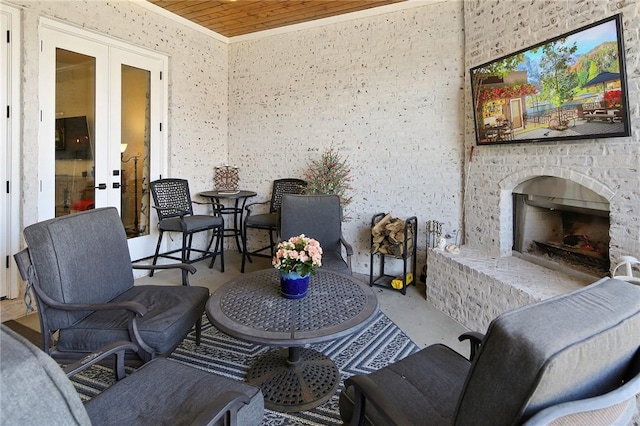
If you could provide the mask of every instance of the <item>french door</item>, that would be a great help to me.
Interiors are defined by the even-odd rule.
[[[40,190],[39,195],[39,221],[90,209],[111,206],[116,207],[120,213],[128,238],[132,259],[138,259],[150,256],[153,252],[157,238],[155,231],[155,214],[151,213],[148,186],[149,182],[161,176],[165,168],[166,141],[160,126],[166,115],[166,85],[161,77],[166,73],[167,60],[164,56],[76,28],[43,18],[40,25],[41,47],[40,85],[41,95],[41,127],[39,145]]]

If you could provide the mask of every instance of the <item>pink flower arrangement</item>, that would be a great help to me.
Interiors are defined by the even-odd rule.
[[[316,269],[321,266],[322,249],[318,241],[302,234],[279,243],[272,261],[272,265],[277,269],[285,273],[296,272],[302,276],[310,274],[315,274]]]

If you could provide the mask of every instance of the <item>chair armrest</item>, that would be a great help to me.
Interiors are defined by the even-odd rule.
[[[349,271],[352,271],[351,258],[353,254],[353,249],[351,245],[344,239],[342,235],[341,234],[340,241],[340,242],[344,248],[347,256],[347,263]]]
[[[190,423],[193,426],[221,424],[232,426],[237,425],[237,413],[241,406],[250,403],[250,398],[246,395],[236,391],[227,391],[211,402],[207,408],[199,414],[197,418]]]
[[[258,205],[262,205],[270,203],[270,200],[264,200],[266,201],[257,202],[253,202],[246,205],[245,206],[245,210],[250,210],[250,206],[251,207]]]
[[[182,269],[182,285],[189,286],[190,284],[188,277],[188,273],[193,274],[198,271],[193,265],[181,263],[179,264],[153,265],[137,265],[133,264],[132,267],[133,269],[142,270],[159,270],[178,269]]]
[[[137,327],[137,318],[146,315],[148,310],[145,306],[138,302],[133,301],[115,302],[110,302],[103,304],[62,304],[52,299],[42,292],[37,285],[33,284],[33,288],[42,302],[52,308],[57,309],[71,311],[125,310],[133,313],[135,315],[130,315],[128,319],[129,338],[139,346],[138,352],[142,359],[144,359],[144,353],[151,353],[153,350],[142,340]]]
[[[147,308],[139,302],[132,301],[116,302],[111,302],[100,304],[61,303],[51,298],[40,290],[38,286],[33,285],[34,290],[43,302],[50,307],[61,310],[74,311],[84,311],[111,310],[124,309],[132,312],[139,316],[144,316],[147,312]]]
[[[77,361],[64,367],[63,370],[69,378],[97,363],[107,357],[113,355],[114,357],[114,370],[116,375],[116,379],[119,380],[125,377],[124,362],[126,350],[136,351],[138,350],[137,346],[130,342],[126,341],[116,341],[101,348],[97,351],[92,353]]]
[[[559,419],[561,424],[564,417],[582,413],[582,419],[587,419],[591,420],[590,424],[608,424],[623,425],[630,424],[636,408],[636,395],[640,393],[640,374],[637,374],[635,377],[620,387],[602,395],[590,398],[562,403],[554,406],[551,406],[540,411],[523,424],[526,426],[541,426],[550,424]],[[626,405],[614,406],[626,402]]]
[[[203,202],[192,200],[193,205],[194,204],[201,205],[211,205],[215,216],[217,216],[225,207],[222,203],[218,203],[213,201],[207,202]]]
[[[352,256],[353,254],[353,249],[351,244],[349,243],[341,236],[340,239],[341,244],[342,244],[345,249],[347,256]]]
[[[482,342],[484,338],[484,334],[477,332],[470,331],[472,332],[466,332],[460,335],[458,339],[461,343],[465,340],[469,340],[470,344],[470,355],[469,360],[472,361],[475,357],[477,352],[481,346]]]
[[[204,205],[211,205],[217,208],[222,208],[226,207],[221,203],[219,203],[212,201],[208,202],[204,202],[193,200],[192,201],[193,204]]]
[[[367,376],[361,375],[356,375],[345,380],[344,392],[349,386],[353,386],[354,392],[354,409],[352,417],[350,421],[350,425],[363,425],[365,418],[365,411],[367,402],[371,404],[384,419],[384,424],[393,425],[409,425],[413,423],[391,402],[390,402],[386,391],[381,388]]]
[[[264,200],[266,201],[258,202],[253,202],[246,205],[245,204],[244,210],[246,211],[245,216],[245,220],[250,214],[251,216],[252,209],[251,211],[252,208],[257,206],[269,204],[270,202],[270,200]]]

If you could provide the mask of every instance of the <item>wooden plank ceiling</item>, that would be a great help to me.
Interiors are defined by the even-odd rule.
[[[285,26],[372,8],[399,2],[406,0],[224,0],[220,1],[206,0],[147,0],[158,6],[226,37],[232,37]]]

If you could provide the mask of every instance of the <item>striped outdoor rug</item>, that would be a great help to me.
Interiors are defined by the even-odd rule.
[[[365,374],[383,367],[417,351],[418,347],[381,311],[368,327],[356,334],[331,342],[311,346],[328,356],[335,362],[341,373],[342,380],[335,396],[324,404],[312,410],[298,413],[282,413],[266,410],[263,425],[342,425],[339,415],[338,396],[343,387],[344,379],[355,374]],[[185,340],[169,357],[197,368],[239,380],[243,380],[252,361],[257,356],[273,348],[241,341],[227,335],[212,326],[205,316],[203,320],[203,329],[201,346],[196,346],[193,332]],[[95,366],[74,377],[74,383],[83,400],[89,399],[114,382],[112,370],[105,367]]]

